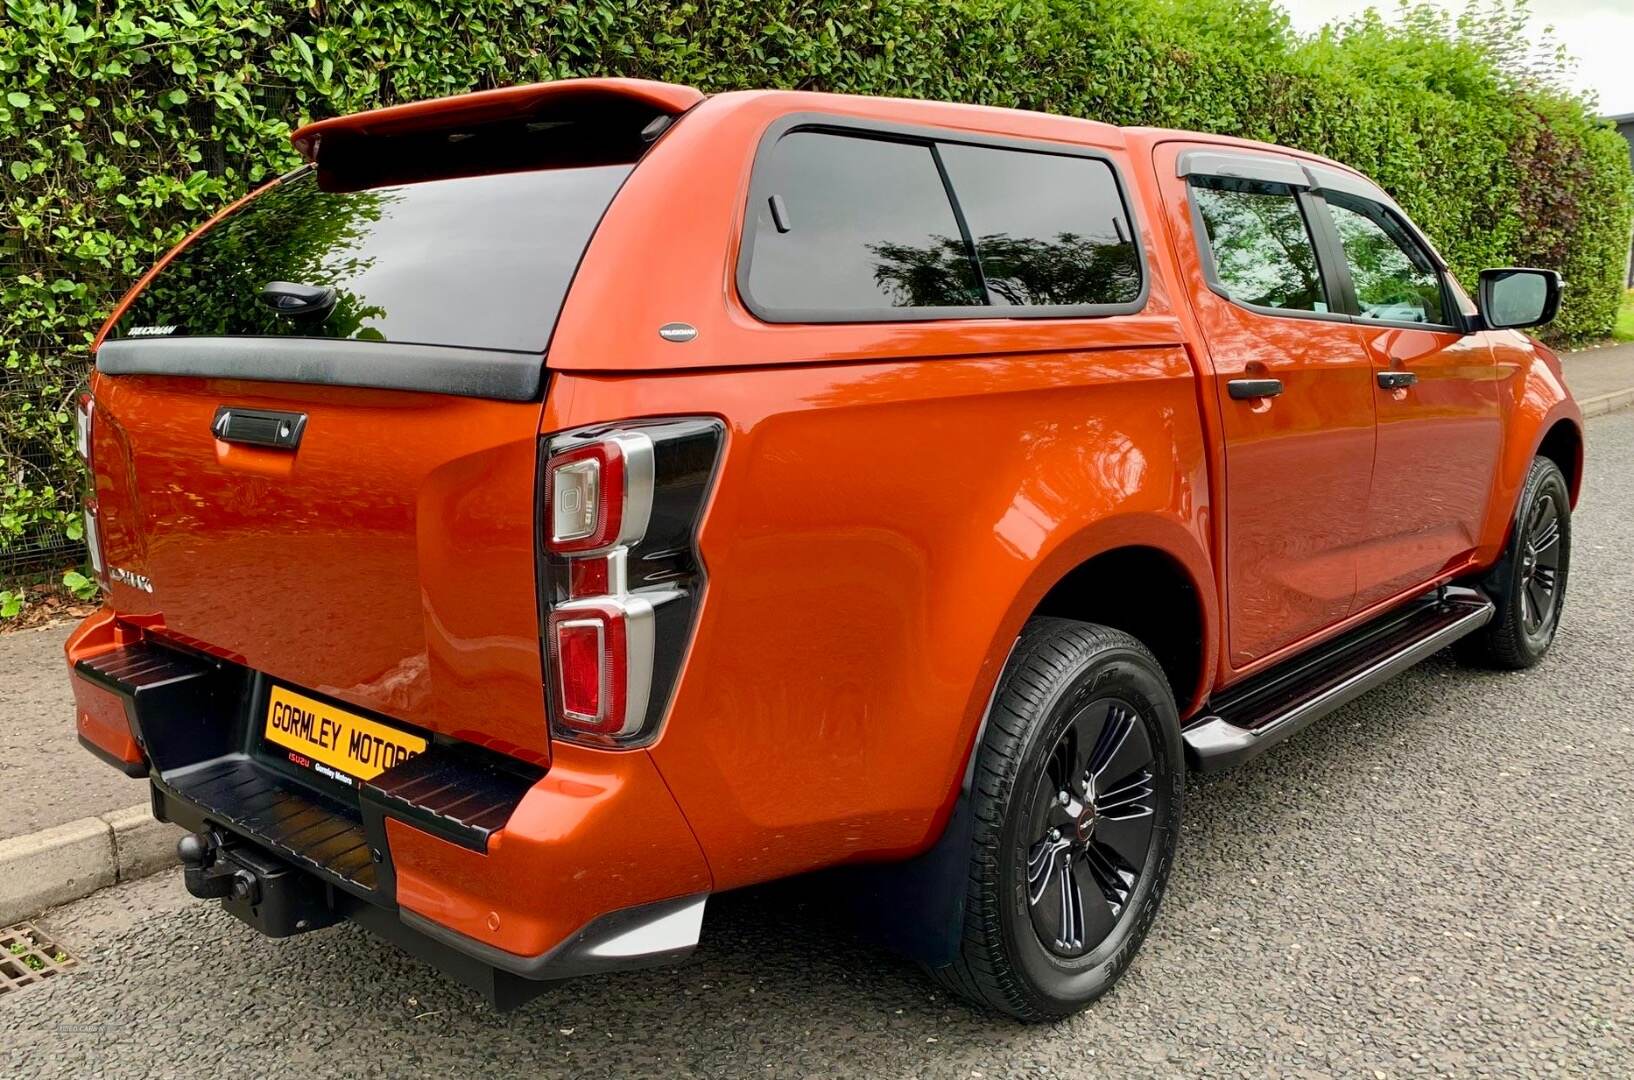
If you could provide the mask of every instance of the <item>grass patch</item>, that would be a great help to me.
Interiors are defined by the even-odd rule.
[[[1612,337],[1619,342],[1634,342],[1634,289],[1629,289],[1624,293],[1612,331]]]

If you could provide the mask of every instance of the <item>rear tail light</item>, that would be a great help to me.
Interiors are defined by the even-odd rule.
[[[79,395],[76,413],[76,451],[89,470],[91,463],[91,429],[94,400],[89,393]]]
[[[546,475],[549,524],[548,547],[554,554],[565,555],[601,552],[639,540],[645,531],[652,504],[653,443],[645,433],[637,432],[613,432],[596,441],[550,458]]]
[[[108,583],[101,543],[97,500],[94,496],[95,484],[92,449],[93,422],[95,402],[89,393],[79,395],[75,415],[76,451],[84,463],[91,493],[83,501],[83,532],[89,560],[95,578],[106,590]]]
[[[695,538],[725,431],[719,421],[687,419],[639,422],[548,437],[542,445],[540,523],[541,581],[541,628],[546,654],[545,679],[554,736],[608,748],[647,745],[657,736],[688,642],[705,577]]]

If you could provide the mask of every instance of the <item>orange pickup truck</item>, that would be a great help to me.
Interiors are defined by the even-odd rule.
[[[1026,1020],[1069,1015],[1114,984],[1149,930],[1175,856],[1184,777],[1253,756],[1412,663],[1454,643],[1475,662],[1523,669],[1546,653],[1560,616],[1582,457],[1581,421],[1553,353],[1518,330],[1552,318],[1562,283],[1548,270],[1485,270],[1473,302],[1411,221],[1381,188],[1342,164],[1272,145],[993,108],[795,92],[724,93],[633,80],[589,79],[503,89],[324,120],[293,134],[308,163],[227,208],[134,286],[100,336],[78,431],[92,477],[85,532],[107,600],[66,646],[82,743],[151,787],[155,816],[182,825],[186,885],[273,937],[352,919],[510,1006],[553,978],[673,961],[693,949],[712,893],[841,865],[888,937],[959,994]]]

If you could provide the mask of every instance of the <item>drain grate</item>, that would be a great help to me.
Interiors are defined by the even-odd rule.
[[[42,931],[27,923],[0,929],[0,996],[35,985],[74,966],[78,962]]]

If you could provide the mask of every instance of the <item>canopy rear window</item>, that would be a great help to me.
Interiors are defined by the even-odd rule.
[[[469,175],[357,190],[328,190],[315,169],[304,170],[249,201],[181,251],[137,297],[114,330],[115,337],[245,336],[349,339],[532,352],[544,351],[581,255],[605,210],[634,165],[618,163]],[[294,295],[305,310],[280,310],[278,294]]]

